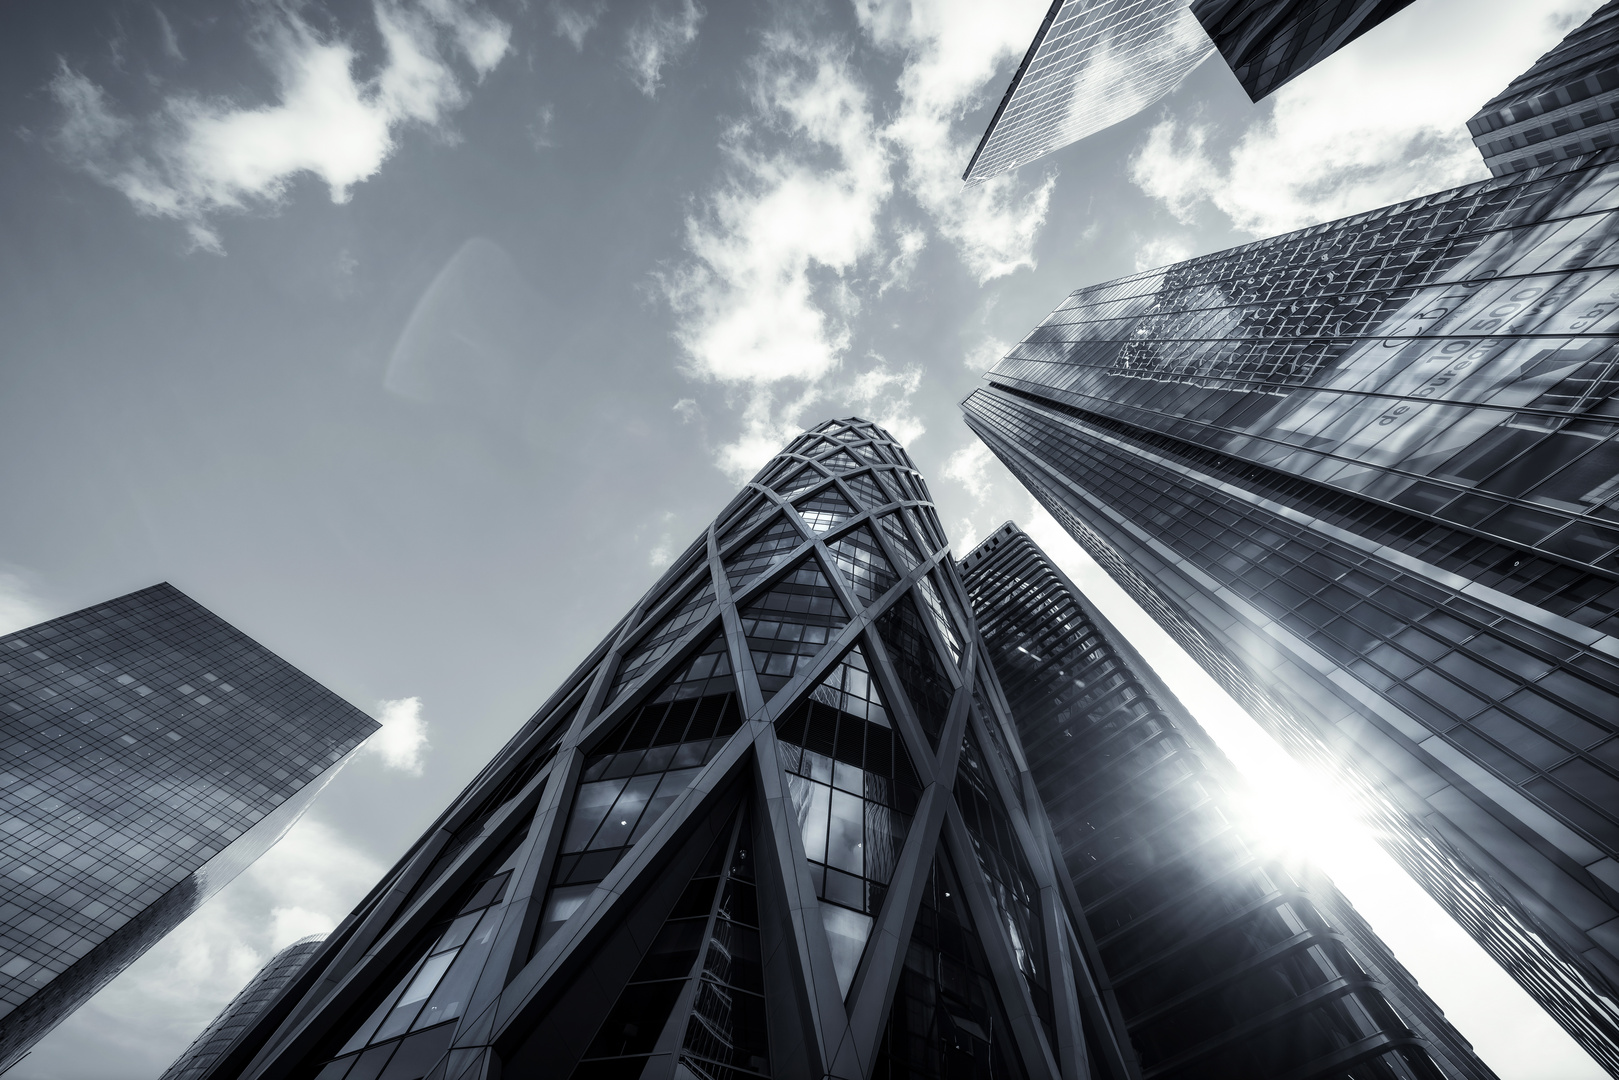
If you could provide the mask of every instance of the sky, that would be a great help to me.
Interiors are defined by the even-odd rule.
[[[839,414],[875,418],[905,442],[928,478],[959,555],[1009,517],[1024,525],[1145,653],[1254,784],[1254,826],[1325,868],[1505,1080],[1579,1080],[1604,1074],[1372,844],[1330,786],[1301,772],[1039,509],[960,421],[958,404],[991,365],[1074,288],[1487,176],[1462,126],[1474,110],[1593,10],[1597,0],[1421,0],[1255,107],[1217,57],[1140,115],[1001,178],[964,190],[958,177],[1047,7],[1036,0],[735,0],[333,0],[135,0],[11,7],[0,45],[0,545],[0,632],[166,579],[384,723],[286,839],[35,1048],[15,1080],[152,1080],[277,948],[335,924],[761,464],[800,429]]]

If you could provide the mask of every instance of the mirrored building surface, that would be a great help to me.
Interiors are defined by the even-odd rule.
[[[1409,5],[1413,0],[1191,0],[1191,9],[1251,99],[1257,101]]]
[[[376,729],[377,723],[165,582],[0,638],[0,832],[0,1069],[11,1062],[273,844],[301,814],[348,753]]]
[[[1619,164],[1610,152],[1477,184],[1077,291],[988,374],[988,384],[964,402],[967,421],[1071,533],[1240,702],[1299,756],[1335,769],[1363,794],[1377,831],[1410,872],[1603,1063],[1619,1066],[1619,590],[1619,289]]]
[[[1008,521],[959,564],[987,654],[1001,681],[1033,781],[1107,977],[1109,999],[1146,1075],[1167,1077],[1382,1076],[1493,1076],[1330,882],[1253,832],[1243,784],[1213,742],[1134,650],[1026,534]]]
[[[989,179],[1120,122],[1170,93],[1214,49],[1183,0],[1055,0],[962,177],[970,184]]]
[[[210,1077],[435,1080],[525,1076],[605,1078],[1143,1078],[1103,994],[1096,952],[1053,844],[928,490],[905,451],[881,428],[852,417],[806,431],[759,473],[323,945],[301,978]]]
[[[1575,157],[1613,145],[1619,129],[1619,1],[1602,5],[1589,19],[1485,105],[1468,122],[1468,128],[1493,175],[1499,176]]]
[[[286,990],[311,959],[325,935],[316,934],[297,941],[278,952],[265,965],[164,1072],[158,1080],[194,1080],[207,1074],[215,1063],[235,1045],[243,1033],[254,1025]]]

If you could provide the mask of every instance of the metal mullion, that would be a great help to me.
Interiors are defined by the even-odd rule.
[[[871,667],[870,675],[877,681],[901,744],[924,787],[939,780],[940,773],[937,754],[931,747],[910,699],[897,675],[873,620],[863,646]]]
[[[1130,1043],[1120,1041],[1120,1033],[1127,1029],[1113,983],[1102,964],[1082,919],[1075,919],[1071,909],[1062,921],[1064,940],[1073,951],[1065,960],[1065,967],[1072,972],[1081,1010],[1089,1015],[1092,1027],[1099,1040],[1099,1055],[1114,1075],[1113,1080],[1140,1080],[1140,1067]],[[1072,961],[1076,957],[1081,961],[1078,967],[1073,966]]]
[[[1060,1080],[1061,1072],[1043,1031],[1043,1027],[1022,971],[1013,955],[976,852],[958,806],[952,798],[947,805],[943,833],[951,855],[958,869],[957,882],[963,893],[1002,1005],[1031,1080]]]
[[[773,727],[759,723],[754,740],[755,773],[762,844],[769,852],[771,878],[767,887],[785,907],[772,931],[784,932],[792,941],[787,967],[796,980],[804,1015],[797,1028],[810,1039],[803,1051],[809,1056],[808,1071],[811,1076],[831,1076],[847,1041],[849,1018],[838,984],[814,886],[794,806],[788,788]],[[766,947],[764,866],[755,863],[760,880],[761,946],[768,959],[780,954]],[[773,1075],[783,1075],[787,1070],[773,1068]],[[780,1051],[772,1044],[773,1060]]]
[[[1058,1045],[1054,1048],[1063,1077],[1078,1080],[1101,1080],[1090,1075],[1077,986],[1066,944],[1066,930],[1061,902],[1055,884],[1045,884],[1039,890],[1040,915],[1044,937],[1046,966]]]
[[[651,868],[658,855],[679,849],[675,837],[688,829],[690,822],[716,799],[721,789],[739,775],[752,741],[740,730],[666,810],[660,819],[636,842],[568,922],[517,969],[510,985],[525,984],[516,997],[523,1000],[536,995],[581,948],[591,947],[598,928],[607,923]],[[515,1013],[502,1002],[502,1012],[509,1018]],[[560,841],[553,833],[552,843]],[[583,921],[573,924],[583,914]]]
[[[710,530],[709,560],[715,583],[719,617],[727,643],[727,650],[737,687],[739,709],[746,720],[754,720],[765,704],[759,687],[735,600],[719,554],[717,530]]]
[[[514,909],[519,895],[524,901],[520,915],[510,935],[509,960],[490,996],[494,998],[531,958],[533,940],[546,898],[562,835],[583,768],[584,752],[576,745],[561,752],[551,765],[551,775],[560,782],[548,785],[536,810],[527,845],[529,850],[514,873],[507,909]],[[505,940],[507,932],[504,922],[500,933]],[[482,990],[484,980],[480,977],[478,990]]]
[[[710,903],[710,910],[705,920],[703,943],[685,979],[685,983],[651,1052],[652,1058],[642,1080],[659,1080],[666,1076],[672,1076],[677,1056],[683,1048],[685,1032],[706,967],[706,959],[713,942],[714,930],[726,883],[730,880],[730,859],[722,865],[715,894]],[[727,852],[734,850],[744,814],[738,813],[727,833]],[[659,1055],[667,1057],[667,1062],[658,1062]]]
[[[720,610],[716,610],[689,629],[683,642],[654,667],[639,677],[636,683],[594,716],[585,721],[585,711],[581,709],[570,735],[564,737],[562,747],[588,747],[617,722],[644,703],[647,693],[658,684],[658,679],[666,676],[692,655],[693,650],[706,640],[715,623],[721,620]],[[604,679],[600,690],[605,697],[606,687]]]
[[[305,1059],[329,1032],[375,984],[377,980],[431,922],[438,908],[428,901],[436,899],[440,905],[468,882],[472,868],[476,868],[506,839],[514,819],[521,813],[521,804],[514,800],[495,820],[499,822],[465,850],[446,872],[438,889],[417,899],[415,906],[397,921],[355,961],[317,1002],[306,996],[308,1006],[301,1020],[288,1031],[284,1021],[282,1037],[275,1042],[273,1057],[266,1057],[267,1046],[254,1061],[263,1061],[256,1071],[250,1065],[243,1078],[283,1077],[291,1067]],[[550,774],[535,777],[524,790],[527,795]]]
[[[856,1058],[862,1063],[863,1075],[869,1075],[890,1015],[940,838],[940,833],[951,797],[948,787],[934,780],[926,785],[896,866],[882,910],[877,915],[863,960],[851,985],[848,1011]]]

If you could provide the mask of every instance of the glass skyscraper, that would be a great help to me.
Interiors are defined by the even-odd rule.
[[[1216,49],[1222,56],[1255,102],[1408,5],[1412,0],[1190,0],[1112,0],[1054,0],[962,176],[969,185],[987,180],[1132,117],[1168,94]]]
[[[1006,357],[964,403],[967,422],[1084,547],[1222,684],[1297,755],[1333,768],[1362,795],[1379,834],[1404,866],[1609,1070],[1619,1070],[1619,633],[1619,192],[1619,152],[1494,179],[1077,291]]]
[[[159,1080],[195,1080],[206,1075],[284,992],[312,958],[325,935],[316,934],[297,941],[276,953],[266,964],[163,1073]]]
[[[1467,125],[1492,174],[1499,176],[1578,156],[1613,145],[1619,131],[1619,0],[1612,0],[1481,108]]]
[[[1410,4],[1413,0],[1191,0],[1191,9],[1251,99],[1256,102]]]
[[[802,434],[752,480],[322,946],[297,983],[208,1075],[219,1079],[454,1080],[500,1075],[593,1078],[1054,1078],[1141,1079],[1133,1051],[1118,1036],[1089,931],[1072,914],[1078,910],[926,486],[903,449],[880,427],[849,417]]]
[[[1213,742],[1134,650],[1027,535],[1009,521],[959,564],[989,660],[999,675],[1032,777],[1105,973],[1109,999],[1146,1075],[1195,1077],[1354,1076],[1492,1076],[1328,879],[1272,849],[1244,825],[1243,784]]]
[[[0,638],[0,985],[0,1071],[272,845],[300,815],[349,752],[378,727],[374,721],[168,584],[160,584]]]
[[[1171,92],[1214,49],[1183,0],[1055,0],[962,177],[970,184],[989,179],[1129,118]]]

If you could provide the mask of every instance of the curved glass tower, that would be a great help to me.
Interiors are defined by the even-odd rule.
[[[1091,942],[1028,773],[926,486],[903,449],[876,425],[845,418],[797,437],[728,506],[324,945],[291,988],[209,1076],[262,1080],[454,1080],[518,1076],[732,1080],[756,1078],[1153,1078],[1117,1031]]]

